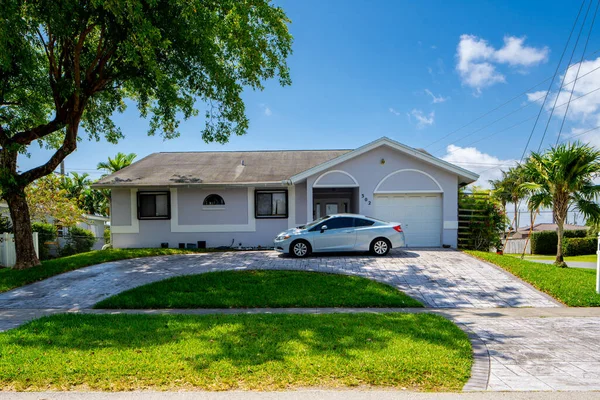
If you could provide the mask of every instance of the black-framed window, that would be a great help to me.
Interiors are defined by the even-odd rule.
[[[166,191],[154,191],[152,192],[138,192],[137,195],[138,219],[171,219],[170,192]]]
[[[255,218],[288,218],[288,194],[287,190],[257,190],[255,193]]]
[[[204,199],[203,204],[205,206],[220,206],[225,205],[225,201],[224,200],[220,195],[216,194],[210,194]]]

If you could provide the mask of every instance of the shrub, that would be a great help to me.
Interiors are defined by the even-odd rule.
[[[565,233],[563,234],[564,238],[584,238],[589,235],[587,230],[568,230],[563,232]]]
[[[91,251],[91,250],[95,243],[96,239],[92,232],[78,227],[70,227],[66,236],[65,235],[66,243],[60,251],[60,256],[65,256]]]
[[[0,216],[0,233],[11,233],[13,232],[13,228],[12,223],[9,217],[5,216]]]
[[[110,227],[105,225],[103,235],[104,239],[104,243],[106,244],[110,244],[111,243],[110,238],[111,238],[110,231]]]
[[[543,231],[541,232],[534,232],[531,236],[531,248],[532,254],[551,255],[556,254],[558,239],[557,231]],[[585,238],[587,234],[587,230],[566,230],[563,235],[563,244],[567,238]]]
[[[566,238],[563,243],[563,250],[564,256],[572,256],[594,254],[597,249],[597,238]]]
[[[556,232],[552,231],[544,231],[540,232],[533,232],[530,239],[531,241],[531,250],[532,254],[538,254],[549,255],[556,254],[558,237]]]
[[[40,260],[45,260],[49,258],[50,254],[50,245],[47,243],[55,242],[56,238],[56,228],[53,224],[37,222],[33,222],[32,225],[32,230],[39,233],[38,234],[39,256]]]

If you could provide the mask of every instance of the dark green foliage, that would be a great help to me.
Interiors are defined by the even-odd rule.
[[[105,244],[111,244],[111,233],[110,228],[109,226],[105,226],[103,234]]]
[[[489,192],[476,190],[471,194],[460,192],[459,197],[459,247],[467,249],[488,251],[493,247],[500,249],[502,246],[500,235],[504,230],[507,223],[507,219],[500,205],[490,197]]]
[[[93,233],[85,229],[77,227],[70,227],[66,236],[66,244],[61,248],[60,253],[61,256],[67,256],[90,251],[96,242],[96,238],[94,237]]]
[[[10,218],[6,216],[0,216],[0,233],[12,233],[13,231],[13,227]]]
[[[533,232],[531,236],[531,246],[532,254],[549,255],[556,254],[557,250],[558,237],[556,231],[544,231],[540,232]],[[569,230],[564,232],[564,238],[585,238],[587,234],[587,230]],[[567,255],[576,255],[574,254],[564,254]]]
[[[34,232],[38,232],[39,256],[40,260],[47,260],[50,256],[50,243],[56,241],[57,232],[56,228],[53,224],[37,222],[32,223],[32,229]]]
[[[597,245],[598,241],[597,238],[589,237],[591,238],[566,238],[564,242],[563,249],[564,255],[568,256],[587,255],[596,253],[597,249]]]

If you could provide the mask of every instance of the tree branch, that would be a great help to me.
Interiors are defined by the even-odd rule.
[[[81,113],[77,114],[68,126],[66,135],[62,145],[52,156],[46,163],[35,168],[33,168],[21,174],[20,179],[28,184],[36,180],[53,172],[67,156],[75,150],[77,146],[77,136],[79,121],[81,117]]]
[[[52,133],[64,128],[65,124],[62,120],[57,117],[55,119],[45,124],[39,125],[31,130],[19,132],[9,139],[8,142],[23,145],[28,145],[33,141],[41,138]]]

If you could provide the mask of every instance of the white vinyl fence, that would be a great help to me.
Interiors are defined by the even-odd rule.
[[[525,254],[531,254],[531,240],[523,239],[508,239],[504,248],[503,252],[506,254],[522,254],[527,241],[527,246],[525,249]]]
[[[14,235],[7,233],[2,233],[0,237],[0,264],[5,267],[13,267],[16,262],[16,255]],[[36,254],[39,258],[38,232],[33,232],[33,238],[34,246]]]

